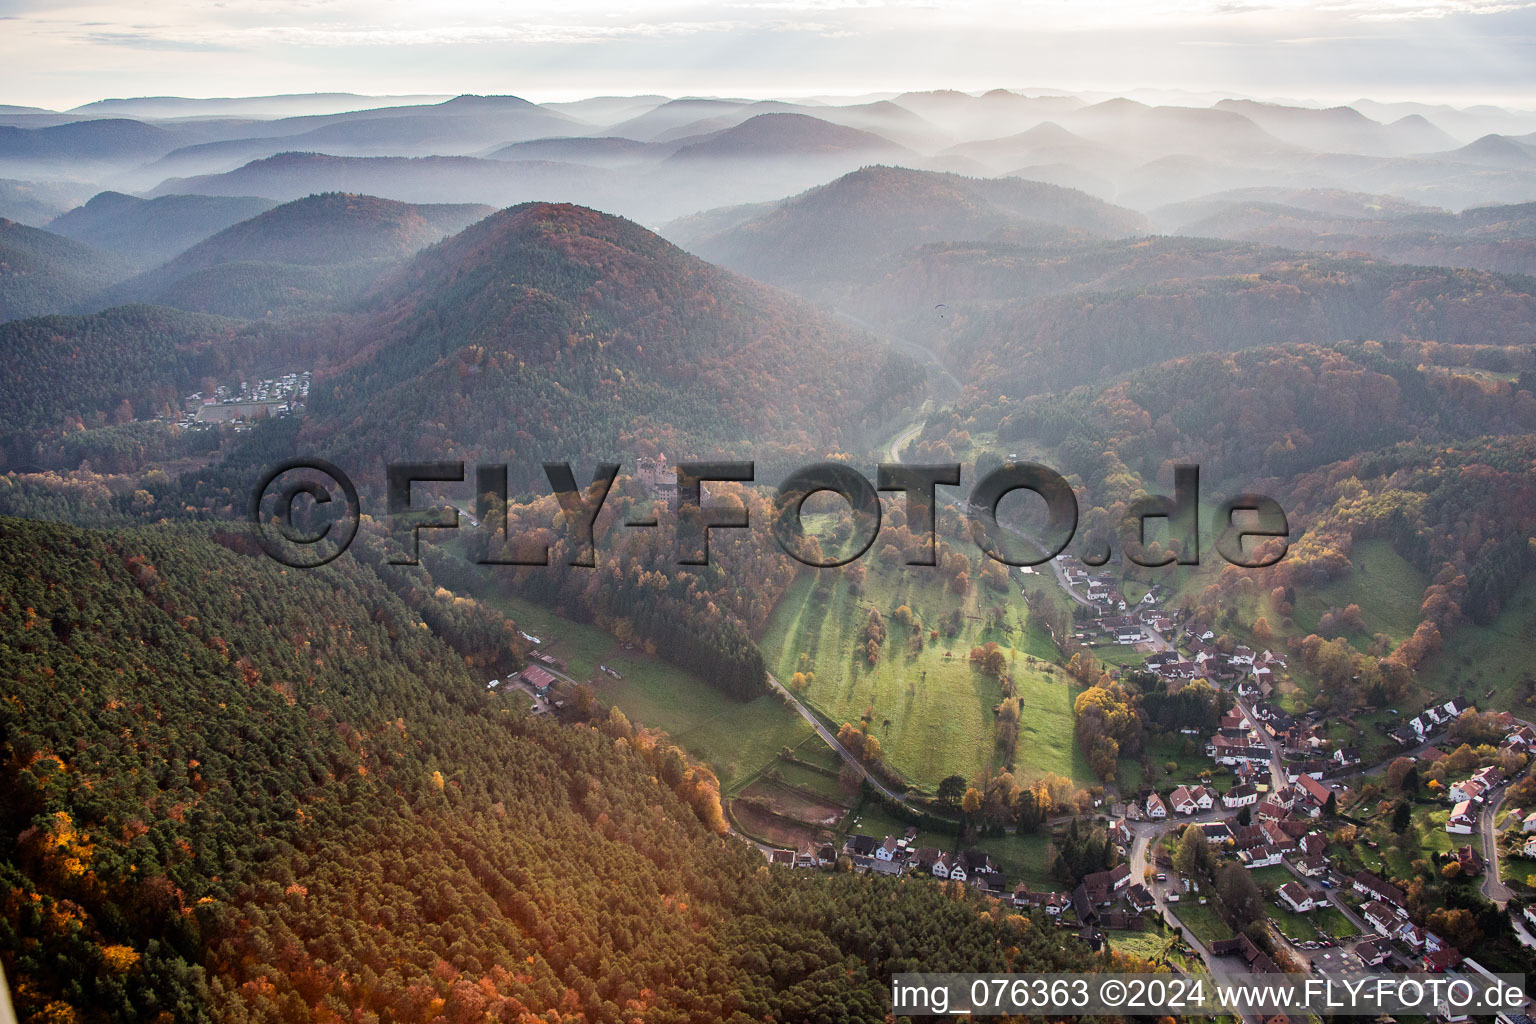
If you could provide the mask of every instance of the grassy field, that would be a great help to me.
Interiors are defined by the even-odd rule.
[[[1277,890],[1287,883],[1295,880],[1295,876],[1284,865],[1274,865],[1267,867],[1252,869],[1249,873],[1255,883],[1270,890]]]
[[[1279,926],[1281,933],[1294,942],[1312,941],[1319,937],[1312,918],[1313,914],[1297,914],[1275,901],[1271,901],[1267,907],[1267,913]]]
[[[1390,830],[1390,814],[1383,814],[1369,821],[1365,837],[1377,843],[1375,851],[1363,842],[1354,845],[1353,851],[1365,868],[1388,876],[1405,877],[1412,874],[1412,861],[1436,853],[1445,853],[1469,842],[1476,843],[1476,836],[1453,836],[1443,829],[1450,812],[1447,806],[1429,803],[1415,803],[1413,809],[1410,828],[1401,839]]]
[[[774,696],[766,695],[745,703],[734,700],[685,671],[635,649],[627,651],[614,637],[596,628],[567,620],[516,596],[502,596],[495,601],[524,630],[544,640],[542,649],[567,662],[566,673],[577,680],[593,679],[599,701],[619,707],[634,723],[663,730],[693,755],[712,765],[728,792],[769,763],[783,746],[794,746],[813,734],[808,723]],[[625,677],[618,681],[596,670],[603,663],[619,671]]]
[[[845,791],[836,776],[830,776],[801,764],[781,760],[764,767],[764,777],[772,776],[789,785],[815,794],[830,801],[849,804],[854,794]]]
[[[1117,779],[1121,793],[1132,793],[1144,784],[1152,785],[1160,789],[1167,789],[1179,785],[1201,785],[1207,777],[1223,792],[1231,786],[1232,778],[1231,770],[1215,766],[1204,754],[1199,736],[1192,738],[1175,734],[1148,737],[1146,752],[1151,761],[1153,772],[1150,778],[1145,777],[1139,755],[1135,758],[1122,758],[1117,769]],[[1170,762],[1176,766],[1171,772],[1167,767]],[[1192,750],[1186,740],[1194,740]]]
[[[1059,889],[1061,885],[1048,871],[1049,838],[1045,833],[980,838],[973,843],[974,847],[987,853],[1003,871],[1010,889],[1021,883],[1026,883],[1036,891],[1049,891]]]
[[[1317,931],[1337,939],[1347,938],[1359,935],[1359,929],[1354,926],[1342,912],[1330,905],[1314,911],[1310,915]]]
[[[1419,613],[1428,579],[1401,556],[1383,539],[1370,539],[1354,544],[1350,557],[1354,570],[1344,577],[1325,586],[1297,589],[1293,618],[1301,632],[1315,632],[1320,618],[1330,608],[1342,608],[1352,603],[1359,604],[1368,628],[1366,635],[1351,638],[1362,650],[1374,633],[1385,633],[1397,642],[1410,636],[1420,620]]]
[[[899,837],[903,836],[909,824],[889,814],[878,803],[867,803],[856,809],[853,826],[848,830],[849,835],[859,834],[881,839],[889,835]],[[932,846],[946,853],[956,850],[957,836],[941,833],[920,831],[912,845],[916,847]]]
[[[1167,928],[1157,927],[1150,918],[1146,930],[1140,931],[1105,930],[1105,935],[1112,949],[1118,952],[1152,961],[1158,960],[1167,952],[1173,938]]]
[[[1529,651],[1536,642],[1536,580],[1526,579],[1500,615],[1485,628],[1465,623],[1448,633],[1442,650],[1419,668],[1419,683],[1431,692],[1452,695],[1464,693],[1480,707],[1529,713],[1532,706],[1521,684],[1534,675]]]
[[[841,757],[812,732],[807,734],[793,749],[794,756],[799,760],[827,769],[835,773],[840,771],[845,763]]]
[[[801,697],[832,723],[857,722],[870,711],[872,732],[883,745],[885,760],[917,787],[931,791],[942,778],[955,773],[970,778],[1003,765],[995,740],[995,708],[1002,696],[1000,681],[972,667],[967,655],[972,647],[993,640],[1006,648],[1010,673],[1024,706],[1016,749],[1015,774],[1023,781],[1053,770],[1087,783],[1091,776],[1073,738],[1072,702],[1078,691],[1060,670],[1028,652],[1051,653],[1050,642],[1031,626],[1028,609],[1015,583],[1003,594],[976,582],[964,596],[954,594],[935,570],[884,565],[870,558],[862,593],[856,594],[843,576],[806,574],[794,583],[775,611],[761,643],[772,671],[785,682],[805,663],[816,675]],[[872,607],[884,616],[888,633],[877,664],[868,665],[859,638]],[[892,615],[901,604],[910,608],[922,623],[925,639],[919,650],[910,646],[911,631]],[[958,607],[964,616],[959,634],[929,641],[925,634]],[[988,625],[993,608],[1003,609],[1001,627]]]
[[[1249,591],[1232,594],[1226,603],[1236,614],[1236,623],[1224,629],[1241,643],[1283,651],[1285,636],[1316,633],[1322,615],[1331,608],[1343,608],[1352,603],[1360,605],[1367,630],[1348,638],[1357,649],[1364,650],[1377,632],[1388,635],[1395,643],[1409,636],[1417,626],[1427,578],[1392,549],[1389,541],[1369,538],[1354,545],[1351,554],[1352,572],[1322,587],[1298,587],[1290,624],[1286,624],[1270,597],[1262,574],[1254,578],[1261,582]],[[1221,561],[1214,553],[1199,566],[1169,569],[1163,582],[1175,592],[1169,607],[1198,595],[1219,576]],[[1293,657],[1278,703],[1291,710],[1303,710],[1318,685]],[[1245,626],[1263,615],[1275,633],[1267,645],[1256,640]],[[1214,507],[1202,506],[1202,523],[1214,520]],[[1536,612],[1536,588],[1532,588],[1532,602],[1526,621]]]
[[[1218,913],[1214,904],[1202,905],[1198,903],[1198,898],[1191,894],[1187,894],[1171,908],[1180,921],[1203,943],[1208,946],[1213,941],[1233,937],[1233,932]]]

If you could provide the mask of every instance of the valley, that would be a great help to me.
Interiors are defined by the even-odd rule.
[[[906,971],[1154,970],[1232,979],[1277,972],[1527,971],[1536,965],[1536,661],[1536,484],[1535,110],[1172,100],[1000,90],[807,99],[632,96],[540,103],[514,96],[109,101],[76,111],[0,110],[0,416],[0,777],[16,798],[0,812],[0,965],[27,1020],[248,1020],[872,1021],[886,1018],[890,975]],[[884,494],[880,532],[862,558],[824,569],[792,560],[774,540],[775,488],[791,471],[820,462],[964,466],[935,496],[934,563],[903,495]],[[315,570],[269,559],[248,521],[253,480],[296,455],[342,466],[363,496],[351,548]],[[1030,460],[1061,473],[1075,499],[1077,539],[1050,563],[1008,567],[981,552],[970,487],[1003,463]],[[455,508],[466,526],[412,536],[383,512],[390,465],[505,465],[507,478],[415,485],[411,515]],[[706,563],[677,557],[677,464],[746,459],[756,478],[705,482],[701,511],[751,524],[710,529]],[[588,566],[540,463],[618,464]],[[1199,541],[1153,517],[1142,548],[1175,564],[1133,564],[1123,519],[1191,462],[1200,466]],[[1215,554],[1219,501],[1238,492],[1273,496],[1288,526],[1247,549],[1275,557],[1248,569]],[[800,524],[822,553],[841,550],[855,526],[841,500],[814,494]],[[1036,549],[1041,504],[1019,493],[1000,504],[999,527]],[[284,484],[312,525],[339,510],[296,477]]]

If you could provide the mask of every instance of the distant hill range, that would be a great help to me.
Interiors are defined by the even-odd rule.
[[[147,301],[185,309],[242,317],[264,317],[296,311],[340,308],[391,265],[494,211],[491,207],[471,204],[413,205],[363,195],[326,193],[283,204],[221,230],[157,268],[123,283],[96,302]],[[149,206],[166,200],[139,201]]]
[[[56,217],[47,226],[50,231],[118,254],[144,268],[161,263],[220,230],[273,208],[275,201],[255,197],[223,197],[192,195],[172,195],[146,199],[115,192],[102,192],[85,204]]]
[[[671,223],[665,233],[701,256],[757,278],[790,287],[813,297],[850,281],[866,282],[912,247],[938,241],[1000,239],[1038,243],[1128,236],[1146,230],[1145,217],[1074,190],[1020,179],[982,179],[878,165],[853,172],[830,183],[774,204],[713,211]]]
[[[1384,197],[1347,193],[1260,189],[1226,193],[1153,211],[1153,220],[1160,230],[1171,233],[1252,241],[1314,251],[1369,254],[1407,264],[1465,267],[1507,273],[1536,274],[1536,203],[1475,207],[1456,213]]]

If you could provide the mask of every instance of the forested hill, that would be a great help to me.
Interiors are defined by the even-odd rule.
[[[1068,388],[1203,351],[1231,351],[1263,345],[1302,343],[1330,344],[1341,340],[1430,341],[1456,345],[1526,345],[1536,340],[1536,282],[1529,277],[1444,268],[1405,266],[1367,258],[1298,254],[1173,240],[1105,244],[1070,254],[970,246],[935,247],[920,251],[909,266],[858,297],[850,309],[931,345],[964,378],[1009,395]],[[1150,284],[1140,277],[1154,271],[1158,261],[1187,265],[1189,274]],[[1054,294],[1041,287],[1041,277],[1055,281]]]
[[[232,321],[156,307],[140,306],[111,309],[88,316],[51,316],[0,324],[0,466],[26,460],[35,442],[72,430],[153,417],[180,406],[181,396],[197,387],[200,376],[224,374],[235,368],[250,333]]]
[[[40,315],[67,308],[82,296],[95,292],[126,276],[130,265],[122,258],[54,233],[0,218],[0,321]]]
[[[277,205],[274,201],[251,197],[223,197],[172,195],[149,200],[110,191],[97,194],[90,201],[63,214],[49,223],[48,230],[132,259],[139,269],[146,269],[172,257],[204,239],[236,223],[255,216]]]
[[[252,261],[318,265],[373,259],[394,259],[407,256],[493,212],[490,207],[477,204],[414,205],[365,195],[328,192],[287,203],[232,225],[197,244],[167,265],[167,272],[184,273],[223,263]]]
[[[442,638],[461,606],[406,577],[382,578],[367,554],[312,572],[286,571],[228,538],[179,527],[101,534],[34,521],[0,519],[0,672],[9,681],[0,712],[0,900],[0,954],[21,1015],[56,1020],[275,1020],[868,1021],[884,1017],[887,975],[894,970],[1083,969],[1089,954],[1023,919],[989,911],[960,886],[870,878],[792,876],[768,869],[752,847],[716,833],[714,778],[617,715],[574,726],[530,719],[486,688]]]
[[[772,290],[702,262],[630,221],[571,205],[529,204],[503,210],[424,252],[376,288],[345,363],[318,383],[304,437],[313,445],[376,466],[381,459],[432,458],[466,450],[494,452],[537,481],[537,462],[550,459],[621,460],[662,451],[671,458],[718,453],[768,462],[821,457],[856,444],[861,434],[915,394],[922,377],[916,365],[873,339]],[[401,423],[426,424],[421,431],[401,432]]]
[[[835,288],[878,280],[889,265],[900,266],[899,255],[912,247],[938,241],[987,239],[1039,243],[1129,236],[1147,227],[1141,215],[1069,188],[1016,178],[982,179],[898,167],[876,166],[862,169],[777,203],[710,211],[673,222],[664,229],[667,235],[705,258],[752,276],[821,300],[835,296]]]
[[[478,204],[410,204],[359,194],[325,193],[286,203],[218,231],[163,265],[122,283],[97,299],[98,304],[141,301],[224,315],[253,318],[270,317],[278,313],[342,307],[392,265],[494,211]]]

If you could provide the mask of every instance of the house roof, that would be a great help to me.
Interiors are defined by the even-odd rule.
[[[1394,930],[1398,923],[1398,919],[1389,906],[1380,900],[1372,900],[1363,907],[1362,914],[1374,924],[1378,924],[1389,931]]]
[[[1319,804],[1325,804],[1331,794],[1331,790],[1320,782],[1309,775],[1303,774],[1297,778],[1297,785],[1308,797]]]
[[[1425,966],[1433,970],[1444,970],[1461,962],[1462,957],[1459,951],[1453,947],[1446,947],[1431,953],[1426,953],[1423,959]]]
[[[524,668],[520,674],[521,678],[534,687],[542,689],[551,685],[555,682],[555,677],[544,669],[537,666],[529,666]]]
[[[1405,896],[1401,890],[1370,872],[1362,870],[1355,875],[1353,881],[1358,885],[1373,893],[1382,899],[1400,907],[1405,905]]]
[[[1390,955],[1391,949],[1390,943],[1384,938],[1376,937],[1359,942],[1354,947],[1355,954],[1369,964]]]

